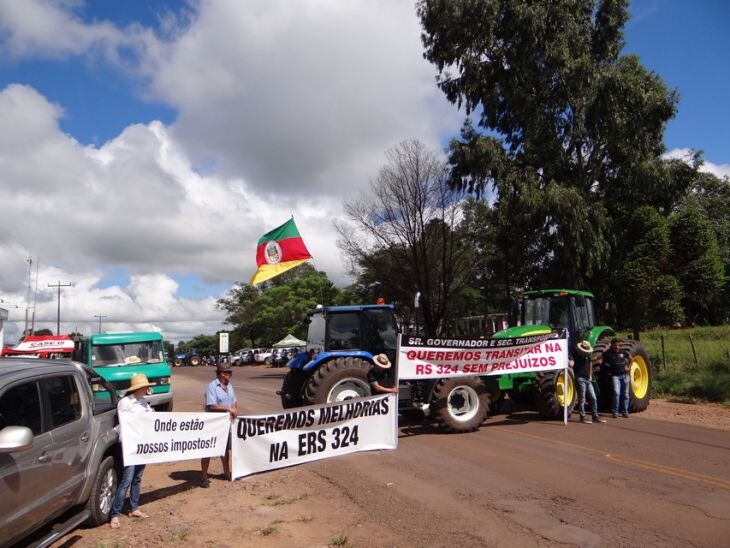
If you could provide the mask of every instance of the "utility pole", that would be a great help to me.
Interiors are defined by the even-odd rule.
[[[61,287],[68,287],[71,285],[70,283],[66,284],[61,284],[59,279],[58,284],[48,284],[48,287],[53,288],[58,288],[58,296],[57,301],[58,303],[57,308],[57,330],[56,335],[60,335],[60,291]]]
[[[33,335],[35,331],[35,318],[37,302],[38,286],[38,280],[39,260],[39,256],[37,256],[36,262],[35,285],[34,303],[32,315],[31,324],[30,334]]]
[[[103,315],[99,314],[101,315],[94,315],[95,318],[99,318],[99,324],[98,333],[102,333],[101,328],[102,322],[102,318],[106,318],[107,316],[108,315]]]
[[[31,277],[32,257],[29,257],[25,260],[28,264],[28,276],[27,297],[26,301],[25,322],[24,331],[25,335],[29,334],[28,328],[29,326],[29,311],[30,303],[31,281]]]

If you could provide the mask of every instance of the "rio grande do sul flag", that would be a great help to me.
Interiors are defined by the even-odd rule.
[[[292,218],[285,223],[262,236],[258,242],[256,257],[258,269],[251,278],[250,285],[255,285],[272,278],[304,262],[311,257]]]

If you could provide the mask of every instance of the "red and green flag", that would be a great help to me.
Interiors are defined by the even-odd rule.
[[[272,278],[304,262],[312,256],[306,247],[292,218],[285,223],[262,236],[258,242],[256,257],[258,269],[251,278],[250,284],[255,285]]]

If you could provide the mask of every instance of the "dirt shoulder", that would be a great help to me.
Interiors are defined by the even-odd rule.
[[[730,432],[730,409],[717,404],[692,404],[675,402],[661,399],[653,399],[646,411],[641,414],[642,417],[665,421],[686,423]]]

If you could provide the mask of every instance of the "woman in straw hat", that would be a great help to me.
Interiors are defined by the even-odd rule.
[[[130,465],[123,468],[122,476],[113,504],[110,514],[111,516],[110,527],[117,530],[120,526],[119,518],[124,504],[127,489],[130,489],[130,510],[128,516],[136,518],[144,518],[149,517],[139,509],[139,499],[141,487],[141,481],[145,465]],[[134,374],[130,381],[130,386],[126,391],[126,395],[117,403],[118,414],[127,413],[145,413],[154,411],[145,397],[150,387],[154,386],[144,374]]]

